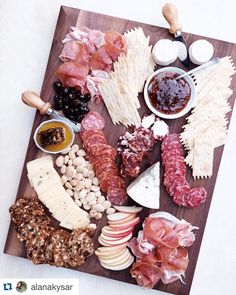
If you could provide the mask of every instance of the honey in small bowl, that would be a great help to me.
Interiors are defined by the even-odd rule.
[[[66,123],[62,121],[52,119],[54,120],[49,120],[44,122],[39,125],[35,132],[34,136],[34,140],[38,148],[45,152],[54,154],[59,153],[71,146],[74,140],[74,133],[71,127]]]

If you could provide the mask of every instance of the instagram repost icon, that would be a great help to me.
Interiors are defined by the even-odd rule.
[[[26,291],[27,290],[27,286],[26,282],[22,281],[19,281],[16,286],[16,288],[17,292],[22,293]]]

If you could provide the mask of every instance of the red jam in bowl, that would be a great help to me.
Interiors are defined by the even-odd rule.
[[[191,94],[191,90],[190,86],[187,81],[183,78],[176,80],[174,79],[180,75],[173,72],[161,72],[153,77],[150,82],[147,89],[149,98],[152,106],[158,111],[165,114],[174,114],[178,113],[183,110],[186,106],[190,98]]]

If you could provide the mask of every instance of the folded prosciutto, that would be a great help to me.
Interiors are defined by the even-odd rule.
[[[152,288],[161,280],[164,284],[168,284],[180,279],[182,283],[189,262],[188,253],[185,247],[191,246],[195,240],[195,236],[192,231],[198,228],[183,220],[178,219],[172,215],[166,212],[157,212],[148,216],[143,223],[143,230],[138,232],[138,237],[133,239],[128,243],[131,250],[136,257],[136,261],[132,266],[130,271],[133,278],[134,277],[139,285],[148,288]]]
[[[70,32],[68,33],[63,41],[64,45],[61,53],[59,57],[64,63],[57,70],[55,74],[58,79],[62,82],[64,86],[74,87],[80,90],[85,95],[88,91],[91,95],[91,98],[97,102],[101,101],[101,95],[98,86],[102,81],[102,79],[108,79],[113,66],[113,62],[118,60],[119,55],[126,54],[127,50],[124,37],[118,31],[111,31],[104,33],[98,30],[93,30],[86,27],[79,28],[71,27]],[[102,78],[95,75],[92,72],[107,72]],[[85,74],[85,68],[86,70],[86,77]]]

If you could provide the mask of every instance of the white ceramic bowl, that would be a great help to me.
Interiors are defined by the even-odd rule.
[[[175,119],[183,116],[190,111],[190,110],[195,104],[196,95],[195,84],[191,77],[187,75],[184,78],[190,86],[191,92],[190,98],[187,104],[184,109],[177,113],[173,114],[167,114],[160,112],[153,107],[150,101],[147,89],[149,85],[152,78],[160,73],[165,72],[173,72],[181,75],[187,72],[179,68],[173,67],[164,67],[154,72],[147,80],[144,89],[144,98],[146,103],[148,107],[153,113],[159,117],[167,119]]]
[[[70,125],[65,122],[61,120],[51,119],[52,120],[47,120],[41,123],[36,129],[34,133],[34,137],[33,138],[36,145],[39,149],[46,153],[53,154],[57,154],[62,152],[66,150],[73,144],[75,135],[73,130]],[[71,134],[71,140],[66,147],[61,150],[57,151],[50,151],[45,149],[38,143],[37,136],[38,132],[41,127],[50,122],[59,122],[65,125],[69,130]]]

